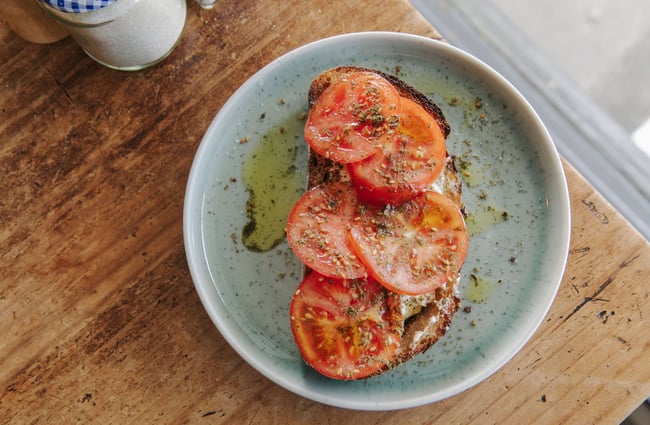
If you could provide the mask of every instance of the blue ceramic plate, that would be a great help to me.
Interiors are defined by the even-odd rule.
[[[233,94],[211,123],[196,154],[187,185],[184,214],[184,236],[189,266],[198,294],[215,325],[230,344],[255,369],[284,388],[320,403],[360,410],[388,410],[418,406],[452,396],[484,380],[511,359],[535,332],[551,305],[560,284],[567,258],[570,229],[570,209],[565,178],[555,146],[533,109],[511,84],[482,62],[452,46],[426,38],[398,33],[373,32],[342,35],[309,44],[282,56],[259,71]],[[469,256],[463,269],[460,292],[464,309],[458,312],[448,333],[427,352],[378,377],[355,382],[341,382],[324,378],[304,364],[291,334],[288,312],[289,301],[300,280],[301,265],[281,237],[287,212],[303,190],[307,150],[302,136],[309,84],[322,70],[341,65],[366,66],[394,74],[438,102],[452,127],[447,149],[455,156],[464,183],[463,194],[471,237]],[[268,214],[250,219],[267,202]]]

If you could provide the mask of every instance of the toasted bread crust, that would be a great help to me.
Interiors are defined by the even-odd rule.
[[[394,367],[404,362],[425,351],[437,342],[441,337],[445,335],[455,314],[460,306],[460,299],[457,294],[457,282],[437,289],[433,301],[427,305],[417,314],[406,321],[399,347],[395,353],[394,361],[388,368]]]
[[[436,290],[430,302],[415,315],[405,320],[400,345],[395,354],[394,360],[377,374],[385,372],[425,351],[438,341],[448,330],[454,315],[461,305],[458,295],[458,279],[454,279]],[[326,70],[313,80],[308,93],[308,99],[310,107],[315,103],[320,95],[328,86],[348,73],[362,71],[377,73],[389,81],[398,89],[399,93],[421,105],[437,122],[446,138],[450,132],[450,128],[440,108],[428,98],[396,77],[372,69],[348,66]],[[325,182],[349,181],[350,177],[345,166],[323,157],[310,150],[308,168],[308,189]],[[461,183],[455,165],[454,158],[447,153],[446,165],[434,186],[458,205],[462,210],[461,195]],[[397,293],[391,296],[400,297]]]
[[[426,96],[395,76],[374,69],[352,66],[342,66],[322,72],[317,78],[313,80],[308,93],[309,107],[313,105],[323,91],[333,82],[338,80],[348,73],[365,71],[377,74],[389,81],[398,91],[401,96],[408,98],[419,104],[435,119],[446,138],[449,134],[451,129],[442,111],[436,103],[431,100]]]

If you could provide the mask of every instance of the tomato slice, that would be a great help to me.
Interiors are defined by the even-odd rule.
[[[383,205],[387,204],[398,205],[412,198],[432,184],[439,176],[445,164],[446,154],[445,136],[434,118],[415,102],[404,97],[401,101],[401,109],[399,126],[389,140],[378,148],[378,152],[361,161],[347,164],[352,180],[362,202]]]
[[[308,267],[328,277],[347,279],[359,278],[367,276],[367,271],[351,248],[346,235],[348,226],[355,214],[358,207],[357,196],[350,184],[336,182],[319,185],[306,192],[294,205],[289,215],[286,231],[288,243],[298,258]]]
[[[390,364],[401,337],[399,318],[396,313],[398,298],[395,294],[390,294],[372,278],[347,280],[334,279],[323,276],[316,272],[311,272],[298,287],[291,301],[290,314],[292,332],[303,357],[308,364],[325,376],[341,380],[359,379],[370,376],[384,369]]]
[[[321,94],[310,110],[305,127],[304,133],[306,141],[315,152],[336,162],[347,163],[358,161],[372,155],[383,137],[387,137],[397,124],[400,105],[400,96],[394,86],[381,76],[370,72],[361,71],[348,74],[330,84]]]
[[[372,276],[388,289],[401,294],[416,295],[427,293],[456,278],[467,256],[469,240],[461,210],[450,199],[436,192],[427,191],[398,207],[371,208],[362,213],[351,224],[349,236],[353,248]]]

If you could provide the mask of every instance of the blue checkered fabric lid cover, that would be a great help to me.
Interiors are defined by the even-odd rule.
[[[100,9],[119,0],[40,0],[54,8],[67,12],[76,13],[82,13]]]

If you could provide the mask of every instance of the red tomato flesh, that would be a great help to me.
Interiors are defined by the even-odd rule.
[[[390,82],[375,73],[361,71],[351,73],[332,83],[324,90],[310,110],[305,127],[304,135],[309,146],[317,153],[336,162],[347,163],[361,160],[373,154],[377,145],[383,144],[381,139],[389,134],[397,124],[400,107],[400,95]]]
[[[365,277],[367,273],[366,269],[352,250],[347,239],[347,228],[352,220],[358,208],[357,198],[353,188],[349,184],[339,183],[327,183],[315,187],[305,193],[296,203],[289,214],[286,231],[288,244],[301,261],[308,267],[326,276],[344,279],[351,279]]]
[[[390,294],[372,278],[364,279],[344,280],[328,278],[312,271],[302,282],[293,296],[290,308],[291,326],[294,337],[305,361],[320,373],[328,377],[341,380],[361,379],[370,376],[386,368],[390,362],[400,341],[399,320],[396,314],[396,296]]]
[[[361,214],[352,222],[349,233],[351,245],[360,259],[366,266],[370,274],[389,290],[402,294],[413,295],[423,294],[434,290],[452,279],[456,279],[468,252],[469,239],[462,214],[458,206],[445,196],[436,192],[427,191],[396,208],[370,208]]]
[[[446,147],[445,136],[434,118],[419,105],[406,97],[401,102],[401,111],[399,117],[399,126],[389,139],[379,147],[376,153],[361,161],[347,164],[352,180],[362,202],[378,205],[400,205],[429,187],[439,176],[444,166],[446,157]]]

